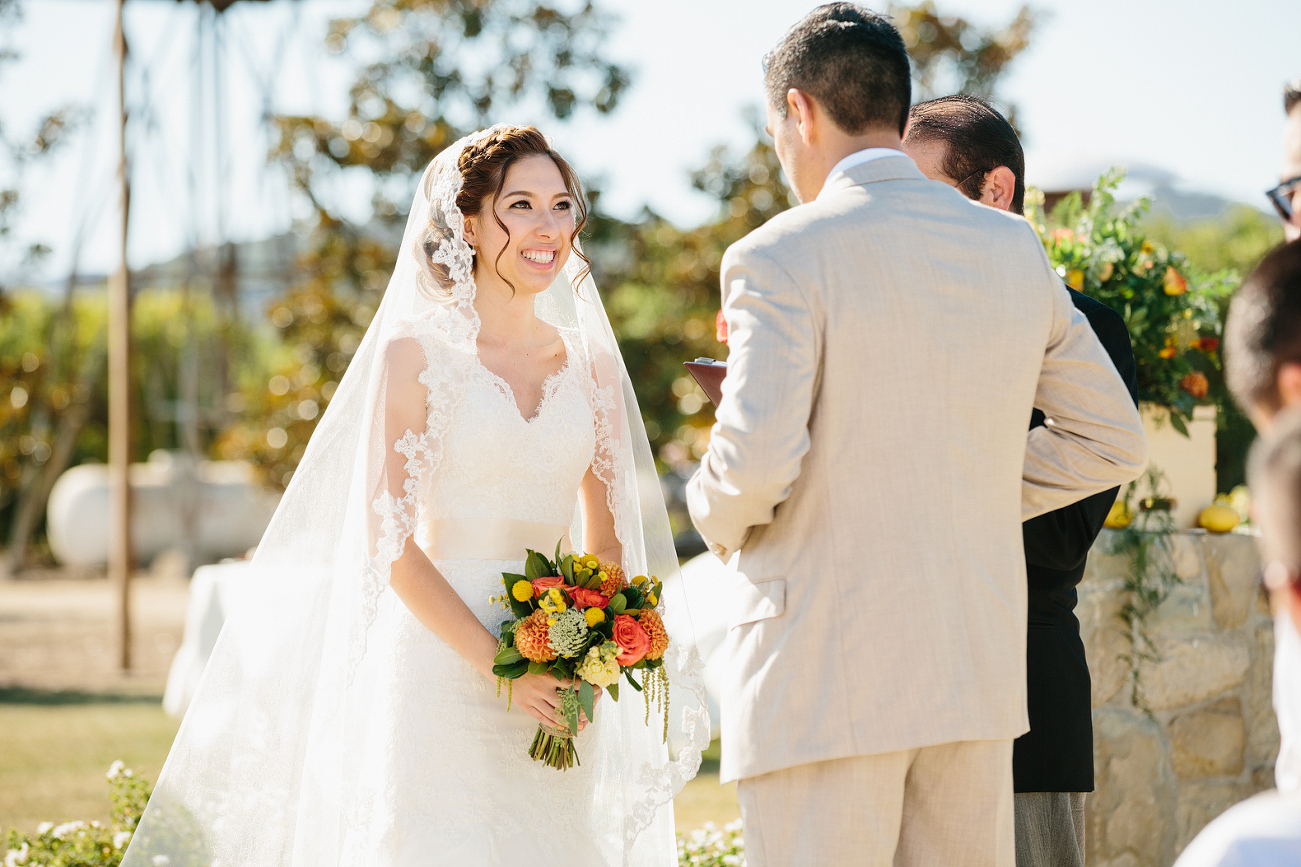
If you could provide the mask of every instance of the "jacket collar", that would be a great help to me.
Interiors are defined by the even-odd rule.
[[[894,180],[927,180],[909,157],[902,155],[879,158],[852,167],[847,170],[835,172],[828,177],[817,197],[821,199],[839,191],[876,182]]]

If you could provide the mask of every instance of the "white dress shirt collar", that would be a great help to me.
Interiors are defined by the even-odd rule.
[[[894,148],[872,147],[851,154],[843,158],[832,168],[827,177],[829,179],[838,173],[847,171],[852,168],[876,159],[898,156],[907,156],[902,151]]]

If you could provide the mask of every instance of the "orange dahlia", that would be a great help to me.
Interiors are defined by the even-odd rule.
[[[515,633],[515,647],[525,658],[533,662],[550,662],[558,656],[549,643],[549,629],[546,612],[539,608],[517,625]]]
[[[600,566],[600,572],[604,573],[605,577],[601,584],[599,592],[608,598],[615,594],[627,584],[625,573],[620,565],[616,563],[602,562]]]
[[[650,639],[650,648],[645,658],[654,660],[662,658],[669,644],[669,638],[660,616],[656,611],[650,608],[643,608],[639,617],[639,623]]]

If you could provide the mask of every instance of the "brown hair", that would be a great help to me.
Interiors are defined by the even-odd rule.
[[[1014,129],[1005,117],[984,100],[974,96],[959,94],[922,102],[911,108],[907,141],[915,143],[940,142],[945,146],[941,169],[969,199],[979,200],[989,172],[999,166],[1006,166],[1014,174],[1014,190],[1010,210],[1019,216],[1024,210],[1024,156],[1022,146]]]
[[[534,126],[521,127],[508,126],[499,128],[463,149],[457,161],[463,183],[455,202],[463,216],[479,216],[487,201],[494,218],[507,235],[507,242],[494,260],[494,269],[509,245],[509,229],[495,212],[495,204],[503,189],[508,168],[520,159],[532,156],[544,156],[550,158],[559,170],[577,213],[574,230],[570,237],[572,253],[583,261],[585,271],[590,269],[590,262],[577,246],[576,241],[588,218],[587,204],[577,175],[567,161],[551,147],[545,136]],[[439,228],[432,226],[423,239],[427,265],[442,289],[451,288],[446,266],[430,261]],[[478,255],[476,250],[474,264],[478,266]]]
[[[1284,404],[1278,389],[1278,373],[1285,363],[1301,363],[1301,239],[1277,247],[1268,254],[1248,277],[1233,298],[1225,327],[1224,354],[1226,380],[1232,394],[1241,406],[1248,409],[1256,404],[1275,412]]]

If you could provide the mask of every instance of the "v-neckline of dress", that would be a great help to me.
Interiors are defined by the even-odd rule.
[[[521,410],[510,384],[502,377],[487,367],[475,352],[475,360],[479,368],[486,374],[494,388],[514,410],[514,414],[526,425],[532,425],[541,415],[557,390],[560,378],[569,370],[572,356],[568,343],[561,334],[561,338],[565,351],[565,359],[560,368],[545,377],[542,384],[542,396],[534,410],[532,416],[526,418]]]

